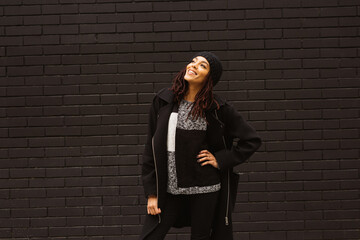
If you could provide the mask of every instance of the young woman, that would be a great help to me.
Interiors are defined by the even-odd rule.
[[[191,226],[191,240],[198,240],[219,239],[224,240],[233,239],[232,230],[231,213],[234,207],[237,185],[237,180],[233,172],[233,167],[243,162],[251,156],[261,145],[261,140],[254,130],[233,107],[213,92],[213,88],[220,79],[222,72],[222,66],[217,56],[210,52],[200,52],[195,55],[184,69],[180,71],[174,79],[172,89],[161,89],[153,99],[149,115],[148,136],[143,155],[142,176],[143,184],[147,201],[147,213],[140,239],[153,240],[163,240],[171,227]]]

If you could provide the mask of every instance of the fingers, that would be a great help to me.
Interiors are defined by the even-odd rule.
[[[156,215],[161,213],[161,210],[158,208],[148,208],[148,214],[152,215]]]
[[[211,160],[212,159],[210,158],[214,156],[209,152],[206,150],[202,150],[197,156],[198,158],[201,157],[203,158],[198,159],[198,162],[202,162],[207,160]]]
[[[211,153],[207,150],[201,150],[197,157],[200,159],[196,160],[200,163],[201,163],[201,166],[204,166],[209,164],[216,168],[218,168],[218,165],[216,159],[213,155],[212,153]]]
[[[150,198],[148,199],[147,212],[148,214],[155,215],[160,214],[161,212],[160,208],[158,208],[157,203],[157,198]]]

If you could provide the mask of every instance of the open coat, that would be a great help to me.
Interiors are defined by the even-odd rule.
[[[215,157],[219,165],[221,181],[221,187],[220,194],[214,219],[211,240],[233,240],[231,215],[235,202],[238,176],[233,171],[233,167],[244,162],[261,146],[261,140],[255,131],[233,107],[214,93],[214,97],[221,107],[217,110],[215,102],[205,113],[206,118],[209,124],[206,131],[206,140],[210,151]],[[164,88],[159,91],[153,99],[149,115],[148,134],[143,155],[142,178],[145,196],[154,195],[158,196],[158,207],[162,210],[166,202],[167,180],[167,138],[168,122],[174,102],[174,94],[170,89]],[[144,226],[139,239],[144,239],[161,221],[161,214],[156,216],[150,215],[146,215]],[[178,227],[189,226],[189,221],[188,214],[184,213],[177,221],[174,227]]]

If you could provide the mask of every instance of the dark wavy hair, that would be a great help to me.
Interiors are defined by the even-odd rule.
[[[219,109],[219,105],[217,101],[213,98],[213,82],[209,73],[205,79],[205,83],[201,90],[196,94],[194,103],[190,112],[188,116],[189,117],[190,113],[195,121],[199,116],[205,118],[205,110],[209,109],[214,101]],[[171,89],[174,94],[174,100],[179,104],[184,97],[188,90],[189,83],[184,79],[186,72],[186,67],[180,71],[173,79],[173,83]]]

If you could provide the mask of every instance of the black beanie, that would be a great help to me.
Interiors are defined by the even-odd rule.
[[[210,52],[203,51],[196,54],[192,57],[194,58],[198,56],[204,57],[209,63],[210,65],[210,75],[212,78],[213,82],[213,86],[215,86],[218,82],[219,81],[222,74],[222,65],[218,57],[214,54]]]

